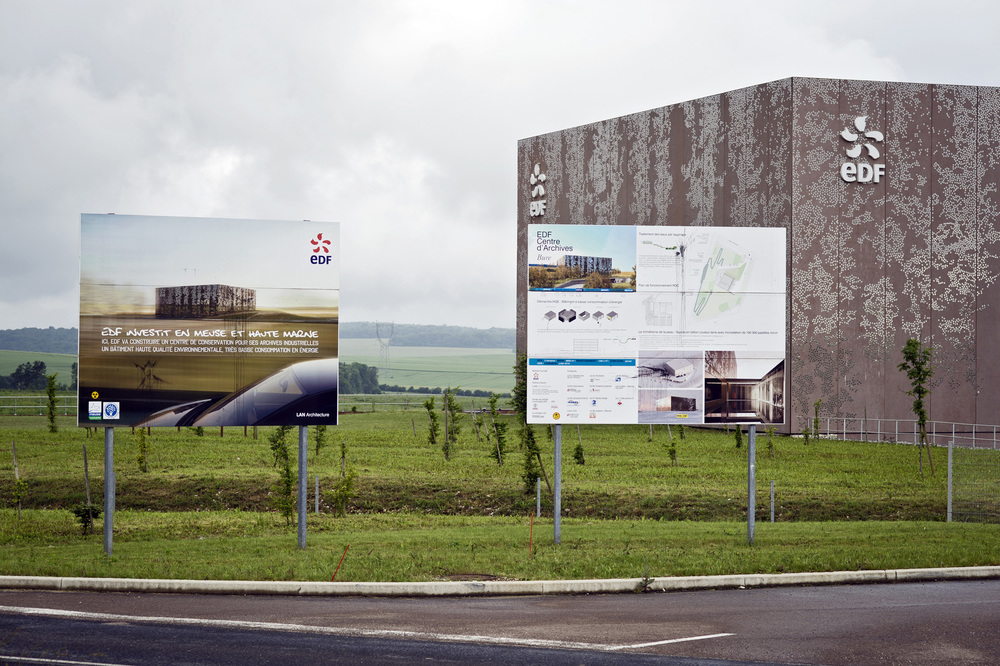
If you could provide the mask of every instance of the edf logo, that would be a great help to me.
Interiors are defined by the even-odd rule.
[[[848,157],[854,159],[861,157],[864,150],[870,160],[877,160],[880,156],[880,152],[875,144],[880,143],[885,139],[881,131],[867,130],[867,116],[859,116],[854,119],[854,131],[846,127],[839,135],[843,140],[852,144],[846,151]],[[846,162],[841,165],[840,176],[845,182],[878,183],[885,174],[885,165],[880,163]]]
[[[329,265],[332,260],[329,247],[331,245],[331,241],[323,239],[323,234],[319,233],[316,238],[309,242],[314,246],[312,250],[313,253],[310,257],[310,263],[318,265]]]

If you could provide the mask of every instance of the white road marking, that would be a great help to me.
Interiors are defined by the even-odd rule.
[[[238,629],[284,631],[344,636],[355,636],[377,638],[394,638],[441,641],[446,642],[470,642],[487,644],[604,651],[634,649],[665,644],[729,636],[734,635],[728,633],[672,639],[648,643],[629,645],[610,645],[558,640],[446,634],[400,630],[375,630],[279,623],[175,617],[139,616],[89,612],[55,609],[0,606],[0,613],[8,613],[110,622],[159,623]],[[87,662],[64,662],[70,664]]]
[[[63,666],[130,666],[132,665],[117,664],[105,662],[79,661],[16,656],[0,654],[0,663],[23,664],[49,664]]]
[[[625,649],[634,649],[676,643],[726,637],[734,635],[733,633],[720,633],[716,634],[688,637],[678,638],[646,643],[622,646],[615,646],[604,648],[609,651]]]

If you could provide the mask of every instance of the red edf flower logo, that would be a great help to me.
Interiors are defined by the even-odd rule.
[[[328,247],[331,243],[331,241],[323,239],[323,234],[318,232],[316,239],[311,240],[310,242],[314,247],[312,251],[315,253],[320,253],[321,251],[325,253],[329,253],[330,251]]]

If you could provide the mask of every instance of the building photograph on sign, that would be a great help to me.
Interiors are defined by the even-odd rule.
[[[339,229],[336,223],[84,214],[81,219],[81,250],[78,423],[85,426],[176,426],[333,425],[337,423],[338,381]]]
[[[531,423],[783,423],[786,289],[784,228],[572,225],[529,225],[527,317],[528,399]],[[584,287],[591,274],[614,274],[617,270],[628,278],[596,289]],[[537,279],[541,271],[564,271],[554,279]],[[580,275],[568,274],[571,265]]]

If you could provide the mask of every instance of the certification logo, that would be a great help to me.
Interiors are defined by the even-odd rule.
[[[560,413],[558,412],[554,412],[552,416],[553,419],[555,420],[559,420],[560,418]]]
[[[88,401],[88,418],[91,420],[101,420],[103,411],[103,403],[99,401]]]
[[[117,420],[119,417],[120,411],[118,402],[105,402],[103,408],[103,418],[108,419]]]

